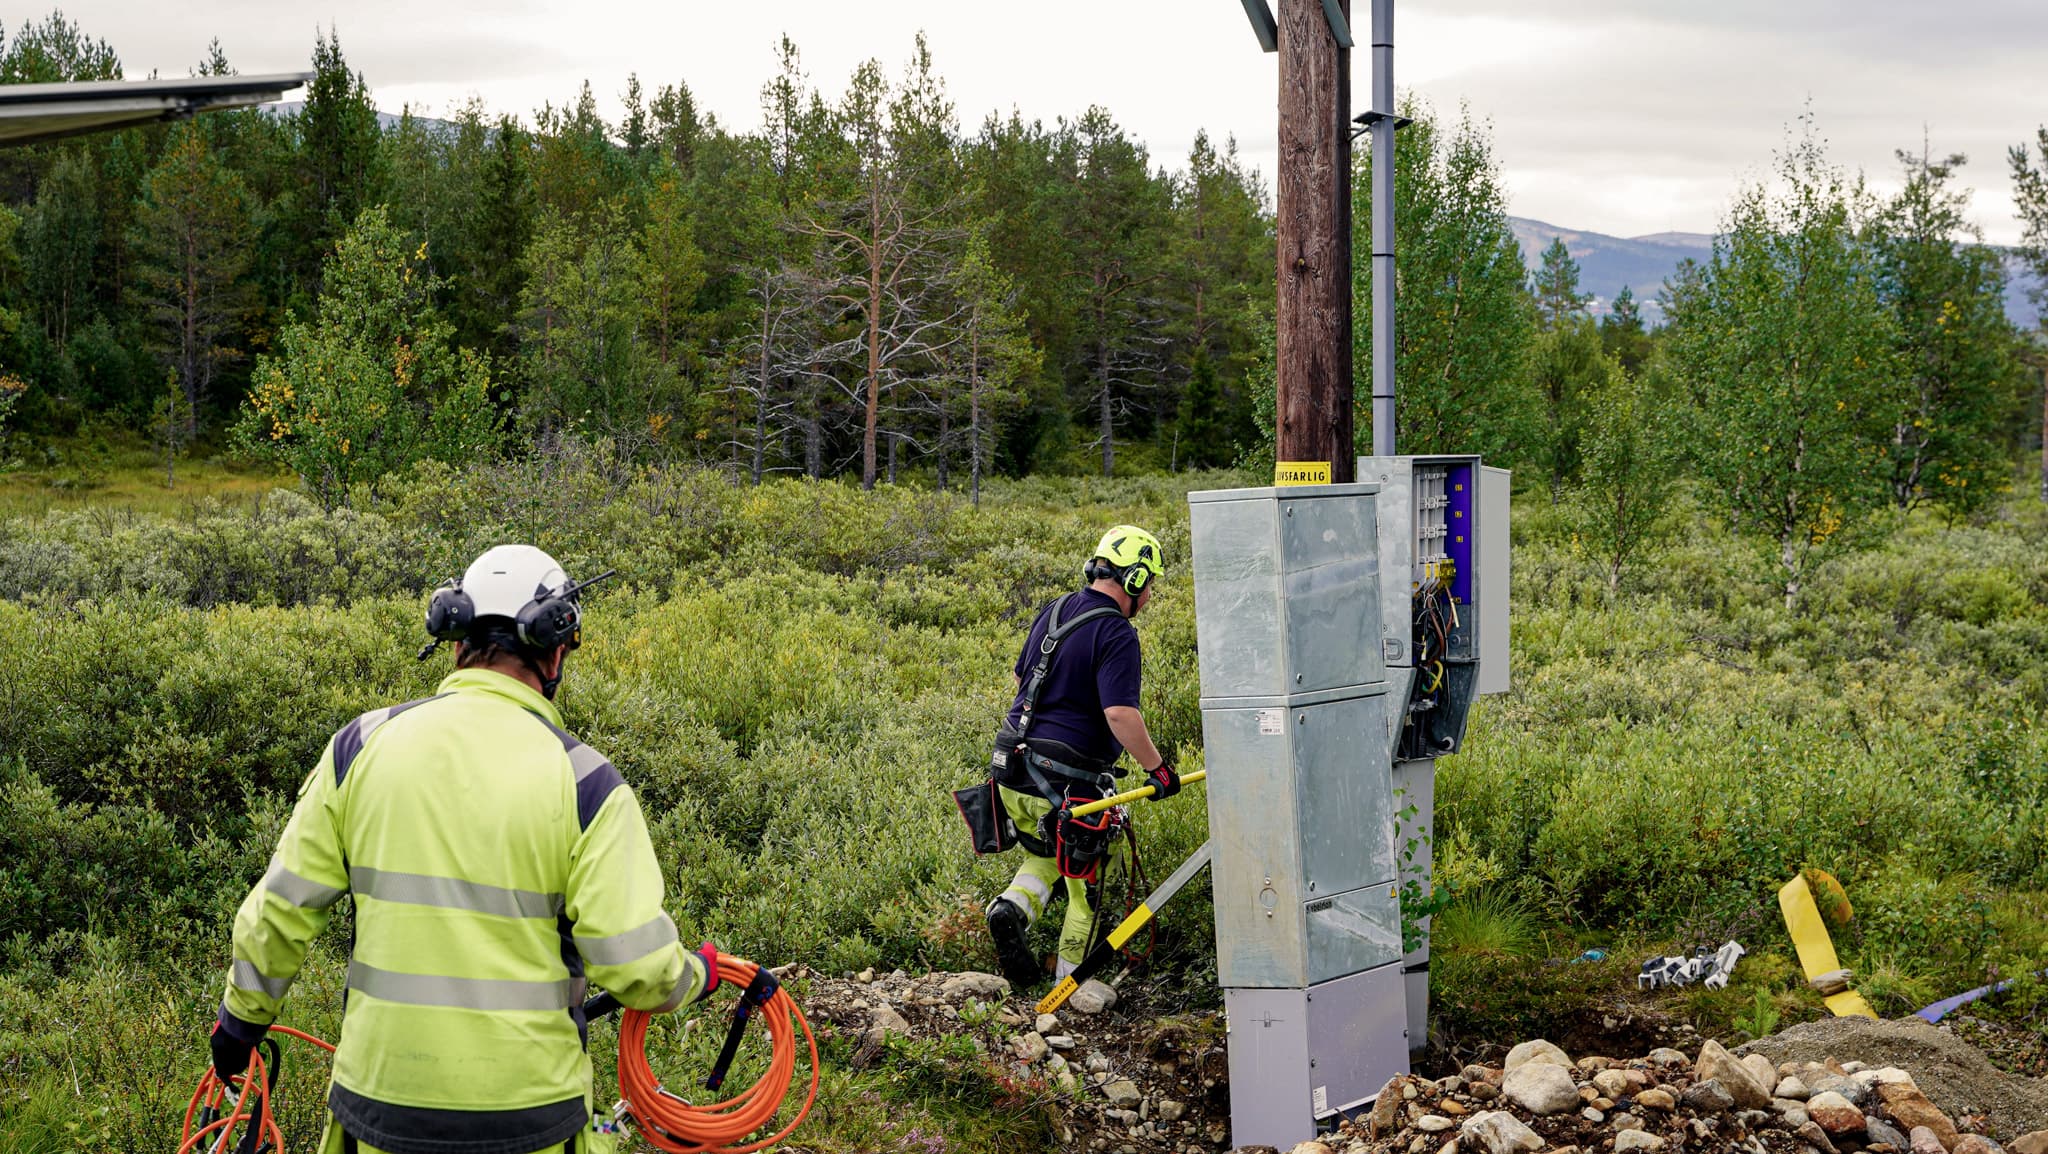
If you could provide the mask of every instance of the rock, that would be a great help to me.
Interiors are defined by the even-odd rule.
[[[1499,1087],[1489,1082],[1482,1082],[1474,1085],[1469,1089],[1470,1096],[1480,1101],[1489,1101],[1497,1098],[1501,1092]]]
[[[1069,999],[1067,1004],[1080,1014],[1097,1015],[1107,1011],[1116,1004],[1117,996],[1113,988],[1096,979],[1088,979]]]
[[[1469,1115],[1471,1110],[1454,1099],[1446,1098],[1439,1102],[1437,1107],[1440,1112],[1450,1116],[1459,1117]]]
[[[1852,1075],[1870,1068],[1864,1062],[1853,1060],[1845,1063],[1841,1063],[1841,1071],[1846,1075]]]
[[[856,976],[854,980],[862,984],[871,984],[875,979],[875,971],[871,968],[861,970]]]
[[[1399,1107],[1402,1100],[1396,1089],[1402,1079],[1397,1075],[1386,1083],[1377,1094],[1367,1120],[1367,1134],[1374,1139],[1390,1133],[1396,1128]]]
[[[2037,1130],[2020,1136],[2007,1145],[2006,1149],[2013,1154],[2048,1154],[2048,1130]]]
[[[1439,1133],[1453,1128],[1456,1124],[1451,1118],[1436,1114],[1426,1114],[1413,1123],[1414,1128],[1425,1133]]]
[[[1487,1154],[1521,1154],[1541,1150],[1545,1143],[1542,1137],[1512,1115],[1501,1111],[1489,1111],[1472,1116],[1460,1128],[1460,1150],[1483,1150]]]
[[[1334,1154],[1330,1147],[1321,1142],[1312,1140],[1302,1142],[1293,1147],[1289,1154]]]
[[[1644,1128],[1644,1122],[1632,1114],[1624,1112],[1615,1114],[1612,1118],[1610,1124],[1615,1131],[1631,1130],[1639,1130]]]
[[[1141,1101],[1143,1096],[1134,1082],[1127,1078],[1112,1080],[1103,1086],[1102,1091],[1112,1103],[1134,1105]]]
[[[1109,1071],[1111,1066],[1108,1058],[1099,1052],[1091,1052],[1085,1059],[1085,1069],[1091,1073],[1105,1073]]]
[[[1160,1121],[1168,1124],[1179,1122],[1185,1115],[1186,1105],[1180,1101],[1169,1099],[1162,1099],[1158,1104],[1158,1113]]]
[[[1591,1085],[1578,1087],[1577,1092],[1580,1100],[1590,1105],[1601,1097],[1597,1088]]]
[[[1720,1114],[1735,1108],[1736,1102],[1725,1086],[1717,1079],[1709,1079],[1697,1082],[1686,1088],[1682,1095],[1683,1102],[1697,1113],[1706,1114]]]
[[[1831,1135],[1862,1133],[1865,1124],[1862,1111],[1842,1095],[1831,1091],[1816,1094],[1807,1101],[1806,1108],[1811,1120]]]
[[[1069,1035],[1051,1035],[1044,1038],[1047,1045],[1052,1049],[1062,1051],[1072,1050],[1076,1044],[1075,1039]]]
[[[1139,1114],[1134,1111],[1118,1109],[1103,1110],[1103,1116],[1107,1119],[1126,1126],[1135,1125],[1139,1120]]]
[[[1746,1109],[1766,1108],[1771,1096],[1766,1083],[1762,1083],[1750,1068],[1736,1059],[1717,1041],[1709,1039],[1703,1042],[1693,1075],[1696,1082],[1711,1080],[1719,1081],[1738,1107]]]
[[[2004,1150],[1998,1143],[1986,1136],[1977,1134],[1968,1134],[1961,1136],[1955,1145],[1950,1148],[1950,1154],[2004,1154]]]
[[[1580,1111],[1580,1116],[1589,1122],[1596,1124],[1604,1122],[1605,1114],[1596,1107],[1589,1106]]]
[[[1675,1109],[1676,1101],[1667,1090],[1652,1088],[1637,1093],[1634,1100],[1638,1106],[1663,1112],[1669,1112]]]
[[[871,1031],[909,1035],[912,1031],[910,1024],[900,1013],[886,1006],[880,1006],[874,1009],[871,1024]]]
[[[1041,1035],[1050,1035],[1057,1029],[1058,1023],[1057,1017],[1053,1014],[1047,1013],[1036,1015],[1034,1027]]]
[[[1914,1080],[1909,1072],[1896,1067],[1886,1067],[1868,1072],[1875,1084],[1900,1084],[1915,1085]]]
[[[1682,1065],[1691,1061],[1680,1051],[1667,1047],[1660,1047],[1651,1051],[1647,1058],[1651,1063],[1657,1065]]]
[[[1602,1096],[1593,1099],[1590,1104],[1591,1108],[1604,1112],[1613,1110],[1616,1104],[1613,1099]]]
[[[1809,1121],[1797,1129],[1798,1136],[1823,1154],[1837,1154],[1837,1149],[1833,1144],[1829,1135],[1823,1127],[1813,1121]]]
[[[1937,1108],[1917,1087],[1896,1083],[1887,1083],[1877,1086],[1877,1094],[1884,1104],[1885,1111],[1897,1126],[1910,1132],[1918,1126],[1930,1130],[1945,1150],[1953,1151],[1960,1136],[1952,1120]]]
[[[1910,1151],[1914,1154],[1945,1154],[1946,1149],[1935,1131],[1927,1126],[1915,1126],[1909,1132]]]
[[[1055,1078],[1057,1084],[1063,1092],[1072,1093],[1077,1091],[1080,1087],[1080,1079],[1070,1068],[1062,1067],[1057,1072]]]
[[[1612,1059],[1601,1056],[1586,1056],[1577,1060],[1576,1067],[1581,1070],[1590,1074],[1603,1070],[1614,1068],[1619,1064]]]
[[[1578,1090],[1571,1077],[1568,1066],[1555,1064],[1543,1059],[1531,1058],[1509,1071],[1501,1088],[1508,1099],[1533,1114],[1542,1115],[1556,1114],[1577,1108],[1580,1104]]]
[[[1775,1066],[1767,1058],[1760,1054],[1750,1054],[1741,1057],[1741,1063],[1759,1084],[1767,1090],[1776,1084],[1778,1077]]]
[[[1807,1079],[1811,1094],[1836,1093],[1858,1106],[1864,1105],[1870,1097],[1871,1087],[1869,1083],[1859,1081],[1853,1077],[1823,1072],[1818,1076]]]
[[[1884,1144],[1891,1146],[1894,1151],[1902,1152],[1908,1150],[1910,1143],[1906,1136],[1882,1120],[1866,1115],[1865,1124],[1865,1146]]]
[[[1569,1070],[1574,1063],[1562,1049],[1547,1041],[1539,1039],[1522,1043],[1511,1049],[1504,1063],[1503,1070],[1510,1074],[1520,1067],[1532,1063],[1549,1063]]]
[[[1021,1060],[1027,1064],[1034,1064],[1046,1057],[1049,1049],[1046,1039],[1035,1031],[1016,1037],[1012,1042],[1012,1046]]]
[[[1653,1080],[1647,1071],[1634,1068],[1622,1071],[1632,1086],[1638,1090],[1650,1087]]]
[[[1789,1099],[1774,1099],[1772,1108],[1778,1111],[1786,1127],[1795,1129],[1811,1119],[1804,1103]]]
[[[1627,1151],[1635,1150],[1658,1151],[1664,1149],[1665,1139],[1641,1130],[1629,1130],[1616,1133],[1613,1148],[1615,1154],[1623,1154]]]
[[[1811,1096],[1811,1091],[1798,1077],[1789,1075],[1778,1080],[1772,1092],[1774,1098],[1803,1101]]]
[[[1625,1096],[1630,1088],[1630,1083],[1624,1074],[1617,1070],[1607,1069],[1594,1073],[1592,1081],[1604,1097],[1619,1098]]]
[[[969,997],[998,998],[1007,996],[1012,989],[1008,980],[997,975],[977,972],[964,972],[947,979],[940,986],[940,995],[948,1001],[962,1001]]]
[[[1474,1064],[1465,1066],[1461,1069],[1460,1076],[1468,1083],[1491,1082],[1497,1084],[1503,1075],[1499,1069]]]
[[[1436,1080],[1434,1084],[1436,1090],[1441,1094],[1449,1094],[1458,1092],[1464,1088],[1465,1080],[1459,1075],[1451,1075]]]

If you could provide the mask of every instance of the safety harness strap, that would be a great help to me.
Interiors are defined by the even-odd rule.
[[[1110,606],[1099,606],[1085,611],[1068,620],[1062,620],[1062,614],[1067,604],[1076,594],[1069,593],[1055,600],[1048,608],[1049,619],[1046,632],[1039,645],[1040,657],[1023,686],[1021,697],[1021,712],[1016,728],[1017,741],[1022,744],[1034,719],[1034,711],[1055,654],[1061,642],[1084,623],[1103,617],[1122,616],[1121,610]]]

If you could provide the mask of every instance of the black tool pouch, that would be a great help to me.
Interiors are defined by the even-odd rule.
[[[991,779],[982,783],[952,792],[960,812],[968,828],[975,853],[979,856],[1004,852],[1018,844],[1018,831],[1001,802],[996,782]]]

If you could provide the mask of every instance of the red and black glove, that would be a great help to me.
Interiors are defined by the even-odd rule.
[[[1155,790],[1149,799],[1155,801],[1170,797],[1179,792],[1182,784],[1178,773],[1169,762],[1163,761],[1160,765],[1148,773],[1148,780]]]
[[[708,940],[703,942],[694,954],[703,964],[706,976],[704,986],[695,1000],[701,1001],[709,997],[720,984],[720,976],[717,947]]]
[[[227,1084],[236,1076],[242,1074],[249,1066],[251,1056],[267,1027],[243,1021],[228,1012],[223,1005],[209,1040],[213,1070],[222,1083]]]

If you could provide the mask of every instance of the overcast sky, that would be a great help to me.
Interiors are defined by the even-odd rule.
[[[1451,113],[1463,102],[1490,124],[1516,213],[1573,228],[1624,235],[1713,229],[1734,188],[1762,173],[1790,123],[1810,104],[1838,162],[1893,185],[1895,148],[1920,149],[1924,128],[1936,153],[1967,152],[1976,219],[1993,242],[2016,240],[2004,151],[2048,120],[2048,0],[1858,0],[1401,0],[1396,13],[1396,81]],[[317,26],[337,25],[349,61],[365,74],[382,109],[410,103],[440,113],[474,93],[495,109],[528,113],[545,101],[567,101],[587,77],[610,117],[630,72],[649,87],[682,79],[727,126],[753,126],[778,35],[791,34],[816,85],[835,95],[857,62],[875,56],[896,73],[921,28],[969,129],[993,109],[1048,120],[1101,103],[1151,148],[1155,161],[1179,165],[1197,129],[1236,137],[1246,158],[1270,177],[1275,139],[1275,58],[1260,54],[1238,0],[1025,0],[1002,5],[958,0],[444,0],[428,5],[409,0],[68,0],[66,13],[116,47],[130,76],[187,74],[216,35],[240,72],[303,69]],[[1370,60],[1355,52],[1354,102],[1363,111],[1370,89]],[[16,10],[10,29],[41,10]],[[1352,0],[1363,27],[1366,0]]]

